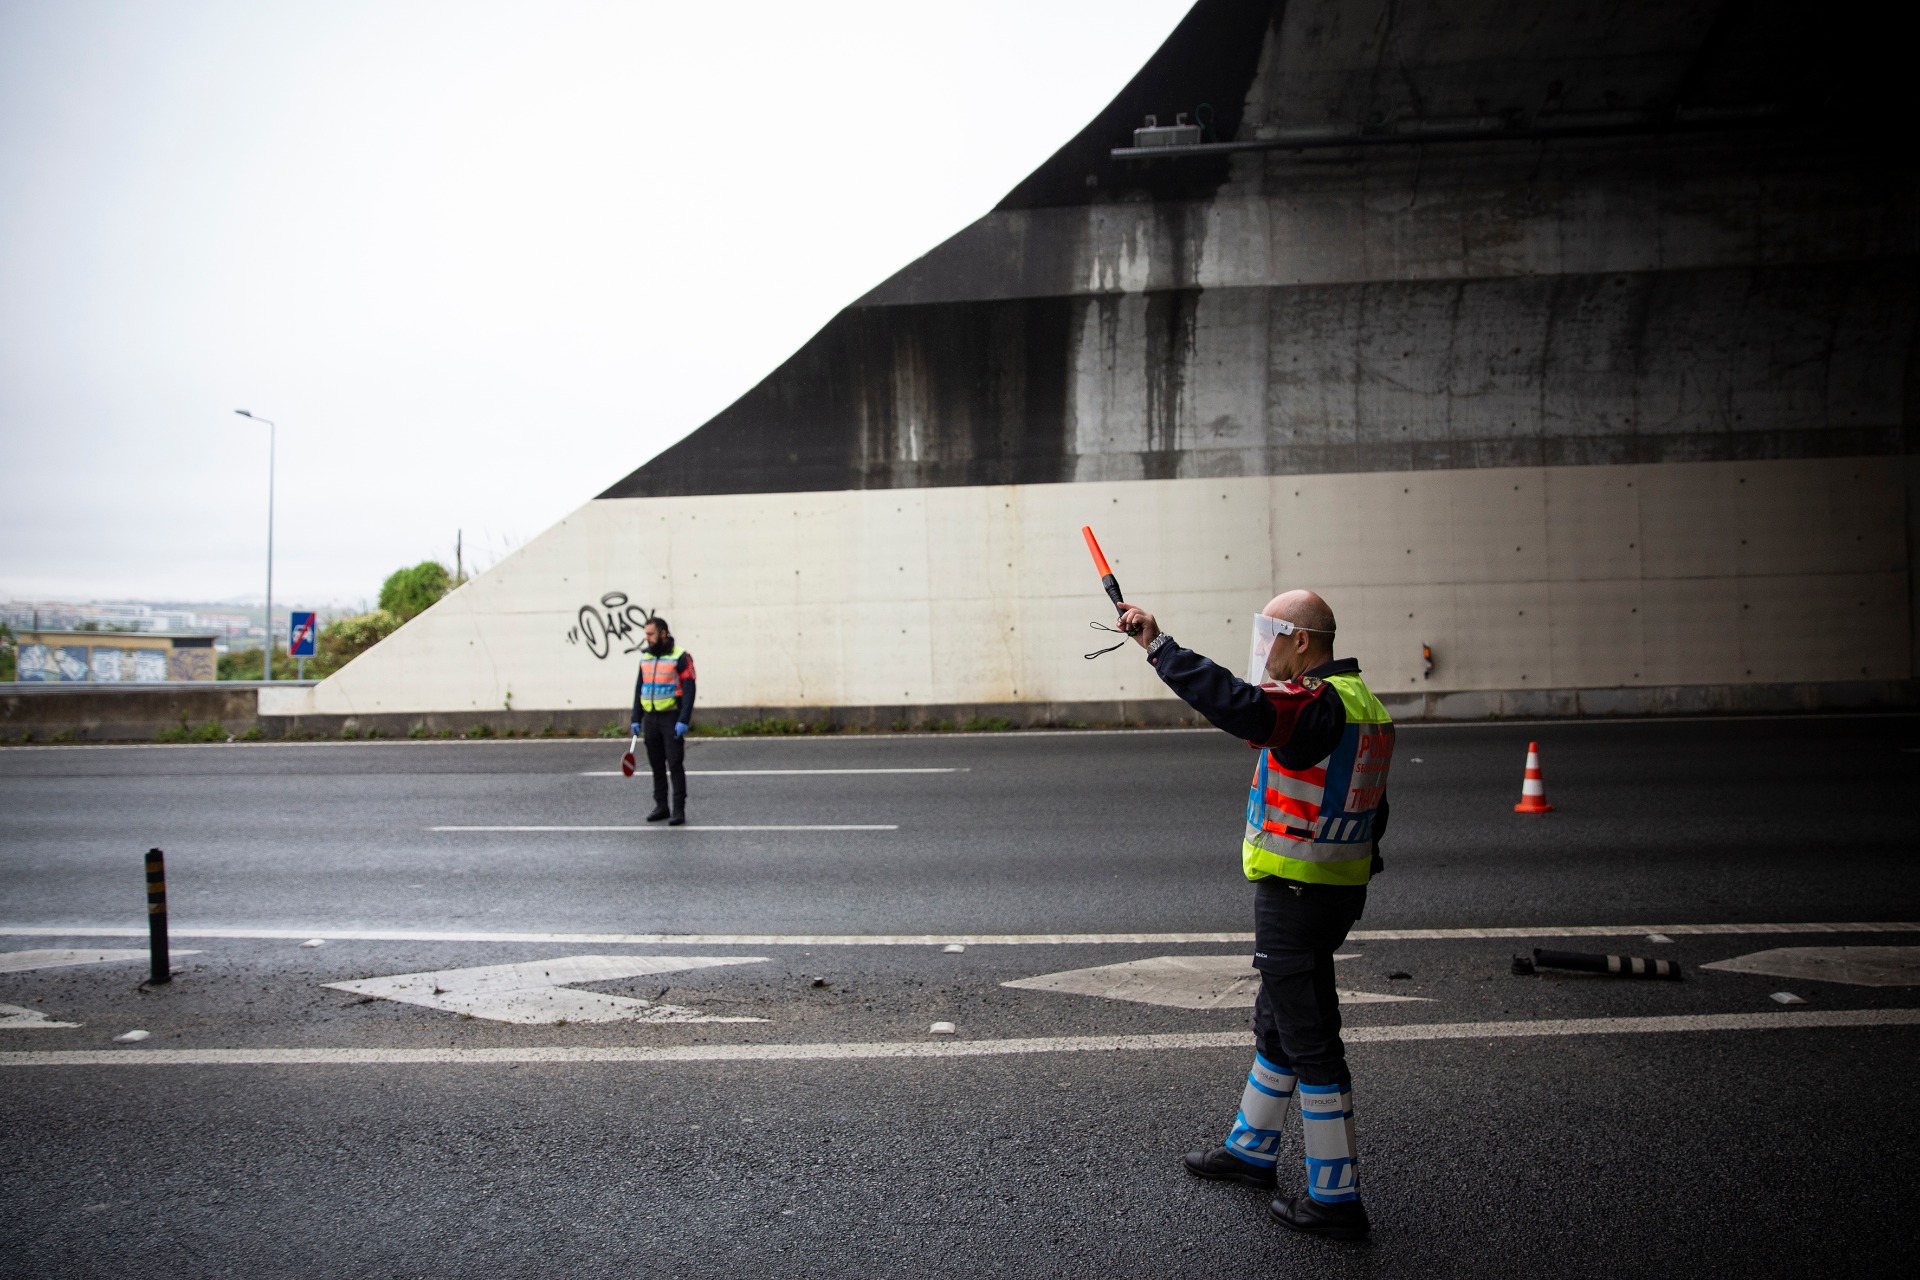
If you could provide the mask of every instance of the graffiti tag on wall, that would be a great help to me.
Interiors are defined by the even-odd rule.
[[[639,651],[645,644],[644,625],[654,615],[650,608],[630,603],[626,593],[616,591],[602,595],[598,605],[586,604],[579,609],[575,626],[569,629],[566,638],[569,644],[584,644],[597,659],[604,659],[620,645],[619,652],[629,654]]]

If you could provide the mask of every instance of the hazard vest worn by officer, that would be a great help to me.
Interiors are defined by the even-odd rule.
[[[644,652],[640,662],[640,705],[644,712],[668,711],[677,708],[682,693],[681,676],[676,666],[685,651],[676,643],[668,653],[657,656]]]
[[[1372,863],[1375,815],[1386,788],[1396,735],[1389,714],[1356,672],[1324,676],[1324,682],[1341,699],[1347,722],[1337,746],[1326,758],[1306,769],[1288,769],[1273,748],[1261,750],[1249,793],[1242,869],[1250,881],[1272,876],[1305,883],[1363,885],[1369,881]],[[1298,683],[1312,690],[1322,679],[1308,676]]]

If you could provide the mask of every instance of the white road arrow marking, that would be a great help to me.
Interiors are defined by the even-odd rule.
[[[561,1022],[766,1022],[763,1018],[704,1015],[697,1010],[626,997],[567,989],[569,984],[599,982],[691,969],[765,962],[762,957],[643,956],[584,955],[531,962],[414,973],[324,985],[329,988],[497,1021],[525,1024],[551,1024]]]
[[[1002,983],[1003,987],[1065,993],[1191,1009],[1248,1008],[1255,1003],[1260,978],[1245,954],[1201,956],[1166,956],[1067,971]],[[1421,1002],[1424,998],[1342,990],[1337,993],[1343,1003]]]
[[[148,950],[50,949],[37,949],[0,954],[0,973],[22,972],[40,969],[150,959]],[[177,957],[201,953],[191,950],[175,950],[170,953]]]
[[[0,1030],[29,1029],[66,1029],[80,1027],[79,1023],[49,1021],[41,1011],[9,1004],[0,1004]]]
[[[1881,946],[1774,948],[1773,949],[1701,965],[1701,969],[1871,986],[1920,986],[1920,947]]]

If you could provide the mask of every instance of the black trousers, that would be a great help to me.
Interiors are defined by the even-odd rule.
[[[1366,886],[1310,885],[1269,877],[1256,881],[1254,966],[1263,975],[1255,1006],[1254,1027],[1259,1053],[1276,1066],[1289,1066],[1306,1084],[1349,1086],[1351,1079],[1340,1034],[1342,1022],[1336,993],[1333,956],[1365,908]]]
[[[687,792],[684,764],[685,749],[684,739],[676,735],[674,727],[678,719],[678,710],[645,712],[643,716],[642,730],[648,762],[653,774],[655,804],[666,804],[669,797],[669,777],[671,781],[671,795],[676,806],[684,808]]]

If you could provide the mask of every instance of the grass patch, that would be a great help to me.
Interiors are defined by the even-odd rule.
[[[716,726],[696,726],[689,732],[706,736],[723,737],[764,736],[798,736],[840,733],[840,727],[831,723],[819,724],[776,717],[772,718],[745,720],[732,725]]]
[[[465,732],[463,736],[470,739],[492,738],[496,733],[490,725],[482,723],[471,726]]]
[[[1010,720],[1004,717],[982,717],[976,716],[967,720],[962,727],[966,732],[1003,732],[1012,730],[1014,726]]]
[[[190,726],[184,718],[178,726],[163,729],[157,733],[154,740],[159,743],[206,743],[227,741],[231,737],[219,721],[208,721],[198,726]]]

